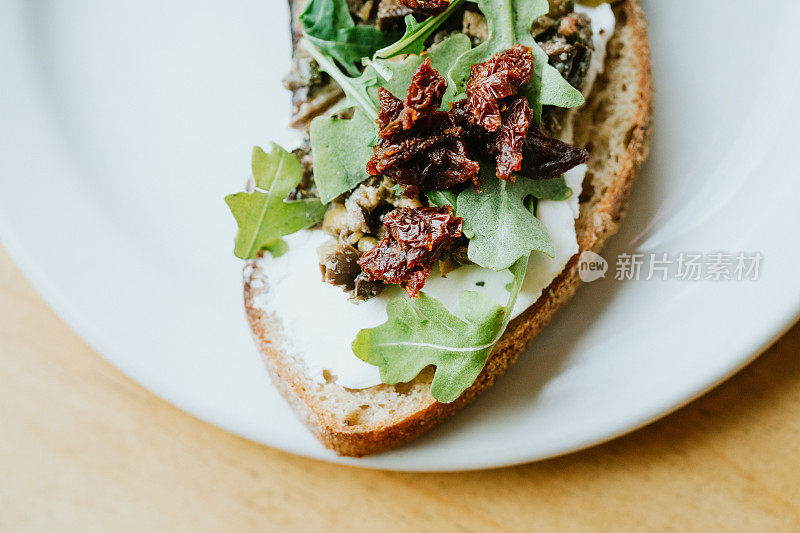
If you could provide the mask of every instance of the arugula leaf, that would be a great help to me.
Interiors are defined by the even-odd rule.
[[[271,255],[275,258],[279,257],[289,251],[289,245],[282,239],[278,238],[267,242],[262,248],[269,251]]]
[[[357,107],[373,120],[377,120],[378,114],[378,106],[375,97],[370,94],[370,90],[377,86],[377,75],[374,69],[368,69],[358,77],[349,77],[341,71],[330,57],[305,37],[301,40],[301,44],[315,60],[323,71],[329,74],[339,85],[345,93],[347,101],[339,108],[348,107]]]
[[[468,36],[459,33],[448,37],[441,42],[434,45],[423,55],[410,55],[401,61],[378,59],[366,62],[373,67],[380,77],[378,84],[390,91],[396,97],[401,99],[405,98],[414,73],[426,58],[430,58],[432,67],[445,77],[452,67],[461,56],[472,48],[471,42]],[[447,79],[448,87],[443,99],[441,109],[448,110],[451,102],[455,101],[458,91],[452,80]]]
[[[469,238],[468,253],[469,259],[478,265],[497,271],[504,270],[522,257],[527,257],[533,251],[538,251],[552,257],[555,253],[554,246],[545,226],[536,218],[529,207],[529,199],[550,192],[546,186],[542,187],[534,180],[520,178],[513,183],[496,178],[490,165],[483,164],[482,169],[484,180],[481,193],[477,193],[474,188],[468,187],[458,195],[456,214],[464,219],[464,235]]]
[[[549,200],[560,201],[565,200],[571,197],[573,192],[567,185],[564,176],[562,175],[555,178],[544,180],[533,180],[518,176],[518,180],[524,180],[530,182],[526,186],[531,190],[530,194],[536,198],[542,200]]]
[[[555,68],[549,65],[547,55],[535,41],[531,33],[531,27],[536,18],[547,13],[549,9],[548,0],[471,0],[476,2],[486,17],[490,30],[490,35],[488,39],[460,57],[449,73],[450,78],[455,82],[459,93],[464,92],[470,76],[470,70],[472,65],[486,61],[494,55],[516,44],[526,45],[532,49],[534,60],[534,74],[531,81],[523,90],[534,112],[536,121],[540,121],[542,105],[556,105],[562,107],[574,107],[583,104],[583,96],[562,77]]]
[[[405,19],[406,27],[405,34],[396,42],[375,52],[373,59],[388,59],[400,55],[409,54],[420,55],[424,50],[424,44],[428,37],[456,10],[464,3],[464,0],[452,0],[449,7],[443,12],[438,15],[429,18],[422,22],[418,22],[412,15],[407,15]]]
[[[254,147],[252,161],[252,170],[257,190],[228,195],[225,200],[238,224],[238,231],[235,242],[235,256],[244,259],[253,259],[260,250],[266,248],[277,257],[287,250],[286,243],[279,238],[315,224],[323,219],[326,208],[318,199],[309,199],[296,201],[286,201],[287,194],[302,180],[302,170],[296,156],[273,144],[271,152],[267,154],[259,147]]]
[[[442,191],[430,191],[425,193],[426,196],[431,204],[438,207],[449,206],[456,210],[457,194],[448,190],[444,190]]]
[[[374,153],[371,144],[377,135],[377,124],[358,109],[352,119],[346,120],[323,116],[315,118],[310,125],[311,146],[314,154],[314,177],[321,201],[326,204],[342,194],[354,188],[369,177],[365,167]]]
[[[548,105],[566,108],[571,108],[583,105],[585,100],[581,92],[576,89],[566,81],[556,68],[550,65],[547,61],[547,57],[544,51],[538,45],[534,47],[534,57],[543,55],[544,67],[542,74],[541,83],[538,89],[538,100],[541,105]]]
[[[363,57],[370,57],[375,51],[393,43],[399,34],[383,32],[370,25],[356,25],[351,17],[346,0],[312,0],[298,19],[304,28],[305,37],[333,58],[349,73],[356,77],[359,73],[358,65]]]
[[[474,383],[507,326],[526,272],[528,260],[527,255],[514,263],[510,269],[514,280],[508,285],[509,297],[506,306],[500,306],[484,294],[464,290],[459,296],[459,307],[465,321],[453,314],[438,300],[423,293],[416,299],[403,296],[391,300],[387,307],[388,321],[378,327],[361,330],[352,344],[354,353],[365,362],[378,366],[383,383],[392,384],[410,381],[429,365],[437,366],[430,391],[435,399],[444,403],[452,402]]]

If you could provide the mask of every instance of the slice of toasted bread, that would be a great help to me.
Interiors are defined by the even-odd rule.
[[[342,455],[361,456],[395,448],[430,430],[467,404],[502,375],[550,321],[554,314],[571,296],[580,284],[576,254],[533,306],[511,322],[475,383],[453,403],[443,404],[433,399],[429,392],[434,369],[427,369],[409,384],[381,385],[362,390],[345,389],[334,382],[319,383],[305,373],[302,361],[281,351],[281,331],[277,322],[254,305],[254,298],[268,288],[268,281],[254,262],[245,269],[244,296],[248,320],[273,380],[290,404],[325,445]],[[652,113],[653,92],[645,17],[637,0],[626,0],[616,5],[617,29],[609,44],[604,74],[598,80],[585,106],[571,113],[571,135],[575,144],[587,147],[591,154],[576,226],[580,250],[599,251],[609,237],[617,231],[632,183],[647,153]]]

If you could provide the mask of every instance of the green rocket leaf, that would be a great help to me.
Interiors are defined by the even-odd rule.
[[[464,219],[464,234],[469,238],[468,253],[469,259],[479,265],[497,271],[504,270],[522,257],[526,257],[535,250],[553,257],[555,252],[553,243],[545,227],[535,216],[530,208],[531,198],[546,197],[550,187],[542,187],[537,181],[524,178],[519,178],[513,183],[497,178],[488,164],[483,167],[484,180],[481,193],[477,193],[474,188],[468,187],[458,195],[456,213]]]
[[[334,59],[352,76],[357,76],[359,72],[358,66],[363,57],[371,57],[376,51],[395,41],[400,35],[392,32],[383,32],[371,25],[355,25],[345,0],[312,0],[298,19],[303,27],[305,37],[328,55]]]
[[[412,54],[418,55],[423,52],[425,42],[430,35],[454,12],[464,3],[464,0],[452,0],[449,7],[443,12],[438,15],[430,17],[422,22],[418,22],[414,16],[410,15],[405,17],[406,29],[405,34],[396,42],[388,46],[377,51],[374,55],[373,59],[388,59],[399,55]]]
[[[454,191],[445,190],[443,191],[429,191],[424,194],[429,200],[430,204],[438,207],[449,206],[455,210],[457,201],[457,195]]]
[[[321,70],[327,73],[334,79],[344,92],[347,100],[338,108],[353,107],[358,108],[372,120],[376,120],[378,116],[378,105],[374,91],[377,86],[377,73],[372,69],[368,69],[357,77],[348,76],[339,69],[331,57],[307,39],[302,39],[301,44],[317,62]]]
[[[235,256],[244,259],[253,259],[261,249],[267,249],[276,256],[286,251],[286,244],[279,238],[313,225],[322,220],[326,209],[318,199],[310,199],[295,201],[286,201],[287,195],[302,180],[302,170],[295,156],[274,144],[269,155],[257,146],[253,149],[252,168],[256,189],[252,192],[243,192],[227,196],[225,200],[236,220],[239,227],[235,242]]]
[[[365,167],[374,153],[371,144],[377,135],[377,125],[359,109],[352,119],[345,120],[324,116],[315,118],[312,122],[310,128],[311,145],[314,153],[314,177],[319,193],[322,203],[328,203],[340,195],[354,188],[369,177]]]
[[[378,366],[383,383],[394,384],[410,381],[429,365],[434,365],[436,369],[431,389],[432,396],[440,402],[449,403],[457,399],[477,378],[509,322],[527,268],[528,258],[524,257],[510,267],[514,279],[508,287],[509,297],[506,306],[500,306],[485,294],[464,290],[459,297],[459,307],[462,318],[451,313],[438,299],[422,294],[418,298],[400,297],[391,300],[387,307],[388,321],[378,327],[361,330],[353,343],[353,352],[365,362]]]

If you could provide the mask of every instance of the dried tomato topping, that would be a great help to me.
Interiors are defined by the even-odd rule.
[[[403,103],[403,109],[398,118],[404,130],[409,130],[422,118],[432,116],[440,107],[447,88],[447,81],[431,66],[430,59],[426,58],[414,74],[406,98]]]
[[[496,55],[487,61],[473,66],[467,88],[467,105],[470,115],[469,120],[485,131],[470,134],[478,141],[472,140],[473,151],[480,153],[482,148],[487,153],[494,156],[497,164],[497,177],[509,181],[515,181],[515,171],[530,179],[546,179],[554,177],[588,160],[588,153],[545,135],[535,128],[530,127],[533,114],[524,96],[515,96],[519,87],[530,81],[533,70],[533,57],[530,48],[517,45]],[[463,109],[459,109],[459,114],[463,117]]]
[[[367,163],[367,172],[372,175],[382,174],[407,187],[408,194],[422,190],[441,190],[472,180],[477,186],[480,167],[469,155],[466,144],[461,138],[465,133],[464,125],[460,124],[452,114],[438,111],[447,87],[446,81],[430,64],[427,58],[414,74],[405,100],[401,101],[383,88],[379,89],[379,115],[378,120],[380,139],[375,148],[375,156]]]
[[[462,219],[452,216],[452,209],[449,205],[440,207],[414,208],[399,208],[390,212],[383,217],[383,223],[387,228],[391,237],[398,241],[414,248],[423,248],[429,251],[440,250],[443,244],[448,244],[461,234]]]
[[[522,162],[520,174],[528,178],[537,180],[554,178],[580,164],[587,162],[589,158],[588,151],[574,147],[557,139],[549,137],[534,127],[529,132],[522,147]]]
[[[428,15],[436,15],[446,10],[449,6],[451,0],[396,0],[397,3],[415,11]]]
[[[471,69],[471,76],[466,88],[469,106],[476,124],[491,132],[495,131],[500,127],[502,120],[501,113],[502,99],[517,93],[519,87],[528,83],[533,73],[533,59],[531,47],[516,45],[509,49],[497,54],[485,62],[473,65]]]
[[[501,114],[502,118],[502,123],[489,147],[489,151],[495,155],[497,166],[497,177],[509,181],[515,181],[512,172],[520,171],[523,161],[523,147],[533,115],[525,97],[519,96],[511,102]]]
[[[392,123],[396,121],[403,109],[403,102],[395,97],[391,92],[380,86],[378,93],[379,107],[379,113],[377,122],[379,127],[379,132],[386,130]]]
[[[424,285],[427,277],[442,251],[450,247],[455,239],[461,236],[463,219],[452,216],[452,209],[448,206],[443,207],[409,208],[398,208],[385,215],[382,222],[388,229],[387,235],[358,261],[370,281],[379,280],[389,284],[398,284],[405,288],[410,297],[416,297]]]
[[[368,174],[375,175],[384,174],[390,177],[394,176],[400,178],[394,180],[400,183],[410,185],[421,185],[420,180],[415,177],[423,169],[416,163],[424,163],[419,157],[420,153],[427,155],[427,151],[447,141],[446,134],[432,133],[422,136],[393,139],[379,142],[375,149],[375,154],[367,165]]]
[[[366,164],[369,175],[384,175],[405,187],[406,194],[412,196],[423,190],[442,190],[471,181],[480,192],[480,166],[475,157],[493,157],[497,164],[496,177],[514,182],[516,172],[530,179],[545,179],[553,177],[585,161],[589,157],[586,152],[546,136],[531,126],[533,113],[525,97],[516,94],[519,87],[530,81],[533,71],[533,59],[530,47],[518,45],[474,66],[467,87],[467,99],[454,103],[449,112],[439,111],[447,86],[446,80],[431,66],[428,57],[415,73],[405,100],[401,101],[382,87],[379,91],[379,138],[373,158]]]
[[[384,88],[379,88],[379,117],[378,122],[380,129],[379,133],[381,137],[387,138],[404,130],[411,130],[417,122],[436,113],[441,105],[444,94],[447,88],[446,80],[431,66],[430,59],[426,58],[414,74],[405,99],[403,103]]]
[[[439,147],[431,151],[429,155],[429,163],[421,172],[423,183],[435,184],[432,190],[441,190],[448,189],[460,183],[471,180],[477,189],[480,190],[480,181],[479,177],[480,167],[478,163],[470,159],[465,144],[457,139],[451,142],[451,148]]]
[[[459,137],[463,135],[463,128],[453,124],[449,114],[438,111],[432,118],[428,133],[417,137],[393,138],[380,141],[375,149],[375,154],[366,167],[370,175],[385,175],[400,184],[405,185],[407,194],[412,195],[421,190],[442,190],[471,180],[478,187],[480,165],[471,159],[465,143]]]

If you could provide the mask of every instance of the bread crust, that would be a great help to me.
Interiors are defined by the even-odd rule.
[[[574,293],[581,283],[578,273],[578,253],[535,303],[511,322],[476,381],[455,401],[449,404],[441,403],[429,396],[413,413],[395,417],[383,424],[348,426],[326,411],[315,398],[308,379],[297,366],[290,364],[280,349],[280,329],[274,320],[254,305],[254,298],[266,288],[250,282],[254,279],[263,280],[257,266],[250,264],[245,268],[244,297],[247,316],[255,339],[263,355],[272,380],[300,417],[325,446],[341,455],[358,457],[392,449],[411,441],[441,423],[470,402],[499,378],[540,333],[556,312]],[[614,7],[619,25],[628,28],[632,37],[625,53],[635,56],[635,78],[625,81],[635,92],[636,110],[624,123],[626,145],[624,153],[619,157],[613,177],[601,191],[595,190],[589,202],[581,204],[581,216],[576,225],[580,251],[590,250],[598,253],[605,243],[618,229],[632,184],[648,152],[653,112],[653,85],[645,17],[637,0],[626,0]]]

